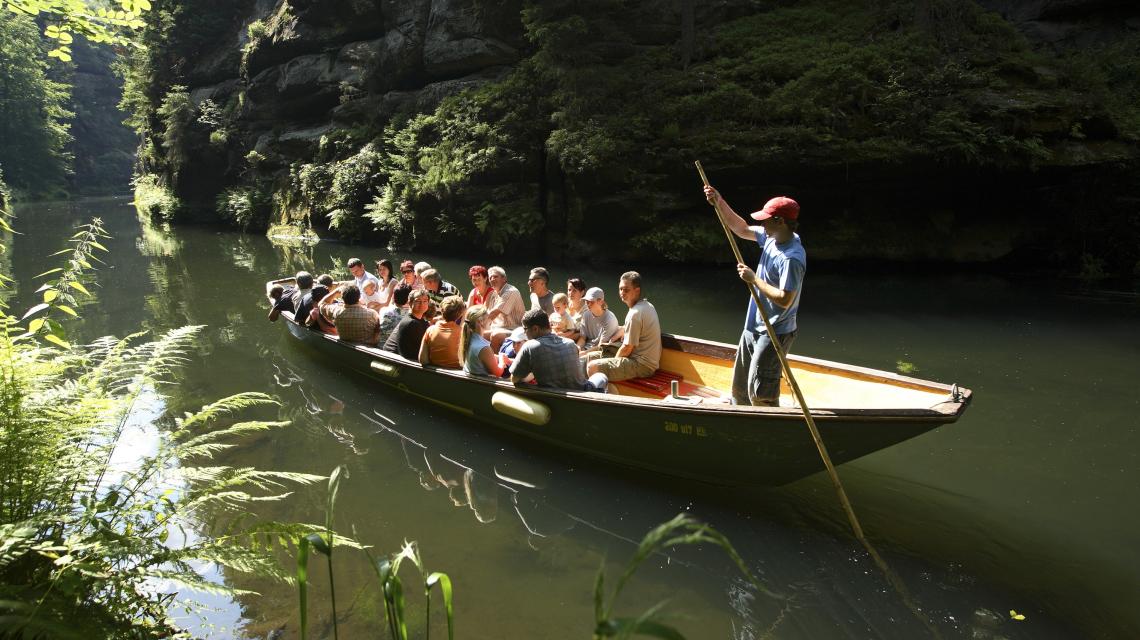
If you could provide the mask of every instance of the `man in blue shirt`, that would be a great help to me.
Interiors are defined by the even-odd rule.
[[[782,196],[770,199],[761,210],[752,213],[750,217],[760,222],[759,226],[751,226],[735,212],[714,188],[705,186],[705,196],[717,210],[727,228],[741,238],[758,242],[763,250],[756,272],[743,264],[736,265],[740,279],[758,288],[764,309],[776,336],[786,353],[797,335],[797,314],[806,265],[806,254],[796,231],[798,225],[799,205],[795,200]],[[754,406],[779,406],[781,371],[779,361],[755,303],[751,299],[736,357],[732,387],[733,403]]]

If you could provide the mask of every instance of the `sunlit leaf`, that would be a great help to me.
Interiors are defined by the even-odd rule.
[[[92,295],[81,283],[73,281],[66,283],[69,287],[76,290],[89,296]]]
[[[33,277],[38,278],[54,273],[63,271],[63,268],[56,267],[58,268],[51,269]]]
[[[66,32],[61,32],[59,35],[59,39],[62,44],[71,44],[73,41],[73,37],[70,33]]]
[[[435,572],[429,575],[425,583],[425,593],[430,608],[430,592],[434,585],[439,584],[444,601],[447,619],[449,640],[454,640],[454,621],[452,591],[452,585],[449,576],[440,572]],[[429,614],[426,624],[430,626],[430,616]]]
[[[43,295],[43,299],[44,303],[49,303],[56,299],[59,295],[59,291],[55,289],[50,289],[45,291]]]
[[[44,334],[43,338],[47,341],[57,345],[63,348],[70,349],[71,347],[70,343],[63,339],[58,336],[48,333],[50,334]]]
[[[77,313],[72,307],[62,304],[58,304],[55,308],[74,317],[78,317]]]
[[[28,333],[37,333],[42,327],[45,321],[45,318],[35,318],[29,323],[28,328]]]
[[[50,306],[45,303],[41,303],[34,306],[29,309],[25,313],[20,319],[21,321],[46,309]]]
[[[1019,613],[1015,610],[1010,609],[1009,614],[1011,619],[1019,622],[1023,621],[1027,619],[1025,615]]]

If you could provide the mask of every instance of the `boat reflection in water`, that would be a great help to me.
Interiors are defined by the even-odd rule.
[[[801,509],[780,489],[723,490],[692,482],[662,482],[662,477],[573,457],[569,463],[546,448],[499,432],[473,429],[468,421],[425,403],[407,403],[401,396],[374,392],[368,379],[344,374],[332,364],[304,359],[301,368],[285,362],[276,367],[275,381],[289,396],[301,423],[319,427],[351,456],[360,475],[341,487],[343,503],[349,490],[368,494],[351,516],[364,540],[378,536],[360,527],[367,508],[386,515],[399,512],[396,533],[414,532],[428,555],[447,565],[436,567],[494,594],[494,601],[527,601],[532,616],[587,625],[593,614],[589,596],[599,561],[606,567],[607,584],[613,584],[645,533],[683,510],[714,526],[731,540],[768,593],[748,583],[719,549],[679,547],[651,559],[638,570],[622,611],[636,614],[663,600],[699,625],[695,629],[679,624],[688,637],[781,638],[836,637],[930,637],[930,633],[893,591],[853,539],[803,527]],[[944,637],[1022,638],[1005,614],[1012,597],[981,585],[955,567],[933,567],[919,559],[888,551],[889,561],[909,587],[915,600]],[[1042,615],[1034,621],[1032,638],[1059,638]],[[440,514],[440,500],[474,517],[466,522]],[[563,584],[580,602],[549,594],[551,581]],[[532,631],[514,627],[498,630],[502,637],[523,637]],[[426,501],[399,487],[416,487],[440,498]],[[472,604],[476,626],[494,613]],[[382,485],[360,487],[382,471]],[[442,548],[450,545],[462,550],[459,554]]]

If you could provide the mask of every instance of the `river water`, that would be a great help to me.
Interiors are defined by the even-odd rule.
[[[586,638],[592,633],[594,574],[603,566],[611,587],[645,531],[684,511],[724,532],[774,597],[751,588],[719,550],[693,547],[649,558],[620,597],[614,613],[634,617],[663,600],[670,622],[691,638],[914,638],[934,636],[852,539],[827,478],[821,474],[769,491],[720,491],[631,472],[509,438],[462,418],[385,391],[296,345],[281,324],[268,323],[261,293],[265,280],[305,268],[317,274],[356,255],[368,262],[390,255],[382,248],[321,243],[311,248],[274,243],[264,237],[204,228],[165,230],[141,225],[126,199],[20,205],[9,259],[19,287],[13,306],[29,306],[34,275],[58,265],[49,255],[63,246],[75,225],[99,215],[112,233],[106,265],[98,272],[97,304],[87,305],[73,335],[84,338],[206,324],[195,357],[169,391],[169,407],[184,411],[240,390],[275,394],[292,426],[250,441],[219,459],[223,464],[326,474],[342,463],[348,470],[336,509],[336,526],[382,553],[397,551],[405,539],[417,541],[428,570],[447,572],[454,583],[459,638]],[[1140,636],[1140,473],[1139,468],[1140,296],[1047,280],[1015,280],[983,275],[871,275],[809,272],[796,353],[892,371],[901,360],[917,368],[914,376],[969,386],[976,398],[960,422],[840,467],[841,477],[866,530],[939,635],[949,638],[1123,638]],[[640,271],[666,331],[735,343],[747,298],[731,270],[631,264]],[[215,579],[263,594],[230,600],[202,596],[212,609],[185,620],[201,634],[217,637],[299,637],[295,590],[263,580],[214,572]],[[338,552],[335,573],[341,637],[381,636],[383,610],[369,563],[360,552]],[[258,509],[258,515],[289,521],[324,522],[324,489],[320,486]],[[625,266],[548,264],[556,284],[575,274],[615,297],[616,279]],[[310,637],[332,636],[324,568],[312,571]],[[489,260],[473,251],[466,255],[391,255],[430,262],[455,284],[465,284],[468,265]],[[411,624],[423,629],[422,596],[411,594]],[[506,263],[511,282],[522,287],[529,265]],[[445,633],[436,606],[432,633]]]

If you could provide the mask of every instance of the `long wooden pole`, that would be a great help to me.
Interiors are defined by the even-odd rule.
[[[916,616],[939,638],[939,634],[926,616],[921,613],[911,600],[905,585],[889,566],[866,537],[842,484],[809,408],[788,362],[784,348],[777,338],[761,300],[758,288],[745,281],[746,286],[755,303],[784,374],[804,416],[809,431],[834,487],[841,505],[846,515],[855,536],[906,602]],[[714,206],[719,220],[728,240],[738,264],[745,264],[734,235],[725,221],[725,215],[717,202]],[[700,162],[696,160],[695,164],[705,187],[711,186]]]

